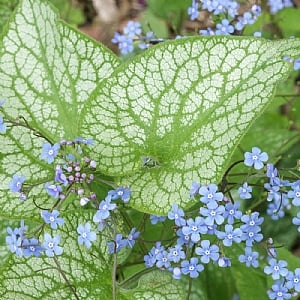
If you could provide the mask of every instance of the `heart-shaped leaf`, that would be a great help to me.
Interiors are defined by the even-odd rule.
[[[271,100],[277,83],[289,74],[290,65],[282,59],[284,55],[294,56],[300,53],[300,39],[271,42],[260,38],[211,37],[186,38],[153,47],[148,52],[121,66],[101,86],[101,93],[94,94],[95,98],[89,100],[85,117],[82,127],[81,135],[95,137],[97,144],[93,151],[99,162],[100,167],[104,173],[115,176],[120,176],[120,183],[129,185],[133,191],[132,205],[139,210],[156,214],[166,214],[172,203],[177,202],[181,207],[191,203],[188,194],[192,181],[198,181],[202,183],[219,182],[234,150],[251,124],[262,112]]]
[[[79,135],[80,115],[82,109],[95,90],[97,85],[106,77],[110,75],[112,71],[119,63],[119,59],[108,50],[59,20],[57,15],[45,0],[37,1],[23,0],[20,4],[5,31],[0,50],[0,94],[6,101],[1,112],[8,127],[6,134],[0,134],[0,156],[1,160],[0,171],[0,199],[2,215],[18,217],[32,216],[37,209],[30,200],[20,204],[17,196],[8,191],[8,186],[13,174],[24,175],[27,183],[33,184],[53,179],[53,167],[38,159],[42,151],[42,145],[46,142],[46,138],[53,143],[58,142],[62,139],[73,139]],[[42,186],[34,186],[30,194],[36,197],[38,203],[46,204],[48,197]]]

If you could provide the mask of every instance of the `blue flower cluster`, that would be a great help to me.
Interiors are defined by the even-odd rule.
[[[283,300],[284,299],[290,299],[295,296],[300,292],[300,268],[297,268],[293,271],[291,271],[287,268],[288,264],[285,260],[277,260],[277,251],[269,251],[268,261],[268,265],[264,266],[264,273],[271,276],[274,281],[274,283],[271,288],[268,292],[269,299]],[[271,245],[272,247],[272,240]]]
[[[23,256],[28,257],[32,256],[39,257],[44,253],[49,257],[53,257],[55,255],[59,255],[63,253],[63,248],[59,246],[60,240],[60,236],[56,234],[53,238],[49,233],[44,233],[44,241],[40,242],[37,238],[33,237],[31,238],[27,238],[27,234],[28,226],[24,226],[24,222],[22,219],[20,228],[14,228],[8,227],[7,230],[8,235],[6,238],[6,244],[8,245],[11,252],[16,254],[19,258]],[[54,221],[51,225],[56,223]]]
[[[201,205],[197,215],[193,218],[187,216],[183,210],[175,202],[172,206],[166,217],[150,216],[151,223],[163,222],[165,217],[175,223],[176,242],[170,246],[164,246],[159,240],[143,258],[146,268],[155,267],[172,272],[174,279],[179,279],[184,275],[194,278],[198,277],[208,263],[213,263],[221,267],[231,267],[231,257],[226,256],[226,248],[238,243],[244,245],[244,252],[238,255],[239,261],[249,267],[258,268],[262,263],[263,257],[254,249],[255,245],[263,241],[263,236],[261,229],[264,219],[257,211],[244,213],[239,210],[240,202],[228,200],[215,184],[202,185],[193,181],[190,191],[190,197],[197,197]],[[253,146],[252,151],[244,153],[244,164],[256,170],[263,169],[266,165],[266,176],[270,181],[264,185],[268,192],[266,202],[278,204],[279,200],[282,207],[288,207],[282,199],[289,199],[294,206],[300,206],[300,180],[293,183],[280,179],[276,168],[268,162],[268,154]],[[296,268],[294,272],[290,271],[286,268],[287,264],[284,260],[276,260],[277,252],[272,240],[267,238],[267,256],[269,264],[264,267],[264,272],[272,277],[276,281],[268,293],[270,299],[289,299],[294,294],[299,292],[300,286],[300,268]],[[241,199],[252,199],[252,187],[245,182],[238,190]],[[294,225],[300,225],[300,211],[293,220]],[[281,188],[289,188],[282,193]],[[281,293],[284,297],[280,298]]]
[[[269,178],[269,182],[265,183],[264,187],[267,191],[267,199],[268,203],[267,214],[270,215],[273,220],[277,220],[281,218],[285,215],[285,211],[291,209],[292,205],[296,207],[300,206],[300,180],[295,181],[297,182],[292,182],[285,180],[280,179],[277,168],[275,168],[273,164],[267,164],[267,177]],[[297,220],[297,216],[293,220],[293,224],[298,225]],[[300,229],[298,226],[298,232]]]
[[[293,2],[290,0],[268,0],[268,5],[270,8],[270,12],[271,14],[275,14],[279,11],[285,8],[286,7],[293,7]]]
[[[161,269],[166,269],[173,273],[174,278],[179,279],[181,274],[188,275],[192,278],[198,277],[200,273],[204,270],[204,264],[211,262],[217,263],[221,267],[226,267],[231,265],[230,258],[225,256],[225,247],[229,247],[236,243],[246,243],[245,254],[240,256],[239,260],[249,266],[258,267],[258,253],[252,250],[253,244],[262,241],[263,237],[260,227],[263,221],[258,212],[254,212],[250,214],[243,214],[239,209],[239,202],[231,203],[227,201],[222,192],[218,192],[218,187],[214,184],[203,186],[197,183],[193,182],[190,192],[191,197],[198,197],[202,205],[199,210],[199,214],[194,218],[187,218],[184,212],[177,204],[173,204],[171,209],[167,216],[169,220],[173,220],[176,226],[176,231],[177,241],[175,245],[167,249],[159,241],[144,258],[146,267],[151,267],[155,266]],[[188,248],[195,248],[195,255],[191,257],[187,257],[186,253],[189,253]],[[212,244],[211,240],[218,241]]]
[[[253,5],[250,11],[243,12],[243,15],[239,15],[240,4],[236,1],[229,0],[223,1],[216,0],[212,1],[200,0],[192,0],[192,5],[188,9],[188,14],[191,20],[197,20],[199,13],[203,10],[208,11],[212,16],[211,20],[220,20],[221,16],[221,22],[215,24],[215,30],[209,27],[205,29],[202,29],[198,32],[202,35],[229,35],[234,33],[234,31],[239,32],[243,30],[248,24],[253,24],[261,13],[261,7],[258,5]],[[214,16],[218,16],[217,18]]]
[[[128,247],[133,248],[134,245],[136,240],[140,236],[140,232],[138,232],[137,233],[136,228],[132,228],[130,232],[127,237],[128,238],[124,238],[122,234],[116,234],[113,240],[109,242],[107,242],[108,250],[109,254],[117,253],[123,248]]]
[[[111,213],[117,209],[117,203],[112,203],[112,201],[119,200],[123,203],[127,204],[130,200],[131,190],[127,187],[119,186],[117,189],[109,191],[105,199],[100,202],[98,209],[93,217],[93,221],[98,224],[98,230],[102,231],[110,225],[110,220],[112,217]],[[128,247],[132,248],[135,244],[135,240],[139,237],[140,233],[136,231],[136,228],[132,228],[126,239],[123,236],[123,234],[119,233],[112,235],[112,241],[107,242],[107,245],[109,254],[117,253],[123,248]],[[111,224],[111,228],[115,225]]]
[[[63,140],[59,143],[52,145],[48,142],[43,145],[40,159],[45,161],[49,164],[53,164],[58,158],[60,162],[55,165],[54,172],[54,178],[53,182],[48,182],[44,185],[45,191],[49,196],[59,200],[50,211],[42,209],[41,216],[45,224],[49,225],[52,230],[56,230],[64,224],[64,219],[59,216],[59,211],[54,208],[60,206],[67,194],[73,193],[79,196],[81,205],[85,205],[91,200],[97,199],[95,193],[90,192],[90,185],[94,178],[94,172],[96,168],[96,162],[84,156],[83,149],[84,146],[93,144],[93,140],[78,137],[71,141]],[[13,229],[9,227],[7,229],[8,234],[6,241],[11,251],[18,256],[39,256],[44,252],[47,256],[52,257],[63,253],[63,248],[59,246],[61,239],[59,235],[52,236],[46,232],[44,234],[44,239],[41,243],[36,237],[28,238],[27,228],[23,221],[21,227]],[[30,184],[24,185],[25,175],[14,174],[9,185],[10,191],[14,193],[20,193],[20,200],[26,200],[30,193]],[[86,225],[79,224],[77,231],[79,235],[78,240],[78,244],[84,244],[88,249],[91,245],[91,242],[96,239],[96,233],[91,231],[91,227],[89,223],[84,224]],[[41,232],[44,226],[40,226],[37,232]],[[126,193],[126,200],[129,196]],[[87,191],[84,189],[88,187]]]
[[[142,30],[141,25],[139,22],[133,21],[129,21],[123,30],[123,34],[118,33],[120,32],[115,32],[114,36],[112,40],[113,43],[118,45],[119,51],[120,49],[121,54],[127,54],[133,51],[134,49],[134,44],[136,41],[136,43],[140,49],[147,49],[151,44],[154,39],[155,41],[155,36],[153,32],[148,32],[144,35],[142,35]]]

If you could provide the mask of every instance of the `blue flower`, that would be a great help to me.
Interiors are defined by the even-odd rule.
[[[121,38],[122,35],[118,32],[116,32],[115,31],[114,36],[111,41],[113,42],[111,43],[118,44],[120,42]]]
[[[208,240],[202,240],[201,243],[201,247],[197,247],[195,250],[196,254],[201,256],[201,262],[208,264],[210,261],[211,260],[215,262],[219,259],[219,247],[216,245],[210,245],[210,241]]]
[[[22,246],[23,236],[23,232],[21,236],[19,228],[15,228],[13,231],[11,227],[7,227],[7,233],[10,235],[6,236],[6,243],[9,247],[9,248],[12,253],[16,253],[17,256],[21,257],[23,254]]]
[[[180,279],[181,277],[181,273],[182,275],[181,269],[178,267],[173,268],[169,269],[172,273],[173,278],[176,279]]]
[[[74,140],[75,143],[80,143],[88,145],[92,145],[94,144],[94,140],[90,138],[86,139],[81,137],[76,137]]]
[[[234,27],[230,24],[229,20],[225,19],[224,19],[221,21],[223,22],[216,25],[216,35],[229,35],[234,32]]]
[[[290,271],[286,277],[286,282],[285,286],[289,289],[293,289],[298,292],[300,292],[300,268],[296,268],[294,271],[294,273]]]
[[[219,192],[217,192],[218,187],[214,184],[209,184],[208,186],[204,186],[200,187],[199,192],[199,194],[203,196],[203,197],[200,198],[200,201],[205,204],[209,203],[210,202],[222,201],[224,196],[223,197],[223,193]]]
[[[218,1],[205,0],[200,1],[202,2],[202,9],[205,9],[209,11],[210,12],[212,12],[216,7],[219,3],[219,1],[217,0]]]
[[[288,269],[286,268],[287,264],[287,262],[283,260],[279,260],[278,262],[275,258],[270,258],[269,261],[269,265],[264,267],[264,273],[268,275],[272,274],[271,275],[274,280],[276,280],[280,278],[280,276],[285,277],[288,273]]]
[[[188,15],[190,16],[190,20],[192,20],[192,21],[197,19],[199,13],[198,8],[199,10],[199,4],[194,0],[192,2],[192,6],[190,7],[188,7]]]
[[[238,10],[240,6],[238,2],[236,1],[228,1],[227,3],[227,7],[228,15],[233,18],[235,18],[236,15],[238,15]]]
[[[174,220],[176,225],[180,227],[186,225],[186,220],[182,217],[184,217],[184,212],[181,208],[180,209],[176,203],[174,203],[171,210],[168,214],[168,219],[173,220]]]
[[[51,237],[51,235],[47,233],[45,233],[44,236],[44,241],[42,245],[42,246],[45,250],[45,252],[48,257],[52,257],[55,255],[61,255],[63,252],[63,248],[59,246],[60,240],[60,236],[58,235]]]
[[[296,218],[295,216],[292,220],[292,223],[297,226],[298,226],[298,232],[300,232],[300,212],[298,212],[296,216]]]
[[[217,234],[217,236],[218,238],[223,240],[223,244],[226,246],[232,246],[232,242],[240,243],[241,242],[241,238],[242,232],[240,228],[233,229],[233,226],[228,224],[226,224],[225,227],[225,232],[218,231]]]
[[[185,259],[186,256],[184,251],[183,250],[181,245],[175,245],[175,246],[169,249],[168,254],[168,259],[173,262],[178,263],[181,259]]]
[[[294,183],[293,182],[292,187],[291,185],[292,190],[288,192],[288,196],[290,199],[294,199],[292,201],[292,204],[296,206],[300,206],[300,180],[299,180]]]
[[[257,31],[253,33],[253,36],[256,37],[262,37],[262,32],[258,31]]]
[[[269,216],[270,216],[272,220],[278,220],[283,217],[284,217],[285,214],[283,205],[279,202],[277,203],[268,203],[267,207],[267,211],[266,211]]]
[[[168,269],[171,265],[171,263],[168,256],[168,252],[164,250],[160,252],[159,252],[156,257],[156,267],[161,268],[163,268]]]
[[[267,201],[272,201],[272,200],[276,201],[280,201],[281,197],[280,186],[278,185],[272,185],[269,183],[265,183],[264,186],[265,189],[269,191],[268,192]]]
[[[245,232],[249,229],[253,228],[254,227],[258,227],[263,223],[264,219],[263,217],[259,217],[259,212],[254,212],[250,214],[252,215],[247,215],[247,214],[242,216],[241,219],[242,222],[245,223],[245,224],[241,226],[241,229]]]
[[[288,0],[268,0],[268,6],[269,4],[271,14],[275,14],[279,11],[286,7],[292,7],[293,5],[292,1]]]
[[[54,184],[48,183],[46,183],[45,186],[45,188],[50,196],[56,198],[58,198],[60,194],[61,190],[62,192],[62,187]]]
[[[188,246],[188,247],[192,247],[194,244],[195,243],[191,240],[191,236],[189,234],[185,234],[183,233],[181,227],[180,229],[176,231],[176,235],[180,238],[177,239],[177,244],[180,245],[184,245],[184,244]]]
[[[152,248],[148,254],[144,256],[144,258],[145,266],[149,268],[150,267],[154,266],[157,260],[157,255],[166,249],[161,244],[161,242],[156,242],[156,245],[153,247]]]
[[[293,66],[294,70],[300,70],[300,57],[294,60],[294,65]]]
[[[263,162],[266,162],[268,159],[268,154],[265,152],[261,152],[261,151],[258,147],[254,147],[253,146],[251,154],[250,152],[246,152],[244,155],[245,158],[244,163],[245,165],[250,167],[254,165],[254,168],[257,170],[262,169],[264,165],[263,166]]]
[[[22,188],[22,185],[25,180],[25,177],[24,176],[20,176],[16,174],[14,174],[12,180],[9,184],[9,187],[12,192],[20,192]]]
[[[222,205],[219,206],[216,202],[210,202],[207,204],[207,208],[203,207],[200,208],[200,214],[205,217],[204,220],[205,224],[211,226],[215,223],[219,225],[221,225],[224,221],[223,212],[224,214],[225,209],[226,208]]]
[[[207,233],[208,229],[206,224],[204,222],[203,218],[199,216],[197,216],[194,221],[192,218],[191,218],[187,220],[187,225],[182,227],[182,233],[185,235],[190,235],[191,239],[194,243],[198,242],[200,239],[200,234],[204,234]]]
[[[195,278],[199,276],[199,273],[203,271],[204,269],[203,265],[198,263],[198,258],[194,257],[193,257],[189,260],[191,261],[185,260],[181,262],[181,269],[182,273],[186,275],[189,274],[191,278]]]
[[[258,260],[258,252],[252,252],[252,248],[248,247],[245,248],[245,253],[244,255],[240,255],[238,259],[239,259],[240,262],[245,263],[247,267],[249,267],[254,266],[252,267],[257,268],[259,265],[257,258]]]
[[[49,212],[45,210],[42,210],[41,212],[41,216],[44,220],[46,224],[50,224],[50,227],[55,230],[56,230],[58,225],[63,225],[64,223],[64,219],[58,217],[59,213],[57,210],[53,210],[52,212]]]
[[[62,170],[61,166],[59,164],[55,169],[55,181],[61,183],[65,186],[69,185],[68,184],[68,181],[65,175]]]
[[[225,0],[227,1],[221,0],[215,0],[211,1],[213,9],[213,14],[215,15],[224,14],[226,12],[228,4],[229,1]]]
[[[119,186],[116,190],[112,190],[108,192],[108,195],[112,197],[110,198],[113,200],[121,199],[124,203],[128,203],[130,199],[131,194],[131,190],[127,187]]]
[[[103,220],[107,219],[110,215],[110,211],[115,209],[116,208],[116,204],[115,203],[111,203],[111,196],[108,196],[104,199],[106,200],[101,201],[99,205],[99,208],[93,218],[93,221],[97,223],[101,222]]]
[[[133,248],[134,244],[135,244],[135,240],[139,237],[140,233],[141,232],[136,232],[136,228],[132,228],[132,229],[129,234],[127,238],[126,240],[125,238],[126,244],[127,245],[131,248]]]
[[[116,234],[114,241],[108,242],[107,241],[108,250],[109,254],[118,253],[122,248],[126,247],[126,240],[124,240],[122,234]]]
[[[200,184],[196,182],[192,182],[192,185],[190,191],[190,196],[191,198],[195,196],[199,193],[200,185]]]
[[[133,41],[130,37],[127,37],[123,35],[121,35],[119,39],[119,41],[118,46],[121,53],[122,54],[126,54],[132,52],[134,50]]]
[[[230,258],[224,257],[220,257],[218,261],[218,262],[219,267],[226,268],[224,267],[229,267],[231,266],[231,262]]]
[[[254,15],[255,17],[256,15],[256,17],[261,15],[261,9],[262,11],[261,6],[257,5],[253,5],[251,8],[251,10]]]
[[[267,176],[270,180],[270,184],[272,185],[276,184],[274,185],[278,185],[280,184],[280,180],[278,176],[278,172],[277,167],[276,169],[272,163],[268,163],[266,166],[266,174]]]
[[[273,286],[272,284],[272,289],[267,291],[269,298],[269,299],[274,300],[272,299],[278,300],[291,299],[292,296],[290,292],[289,294],[288,288],[284,286],[284,281],[282,280],[277,280]]]
[[[3,117],[1,115],[0,118],[0,131],[1,133],[5,133],[6,131],[6,125],[3,121]]]
[[[167,219],[165,218],[167,217],[163,216],[150,215],[150,220],[151,224],[155,225],[156,224],[159,222],[163,222]]]
[[[238,192],[241,199],[251,199],[252,195],[251,196],[252,188],[250,185],[249,187],[247,182],[244,182],[243,186],[241,187],[239,187]]]
[[[229,224],[233,224],[235,219],[240,220],[242,216],[242,212],[239,210],[238,209],[240,205],[240,203],[238,202],[233,203],[235,204],[229,203],[228,202],[225,206],[225,210],[223,215],[225,219],[226,217],[227,219],[227,223]]]
[[[60,148],[60,144],[57,143],[52,146],[50,143],[46,142],[43,146],[43,151],[41,155],[40,156],[41,159],[46,161],[49,165],[50,164],[54,161],[54,159],[57,155]]]
[[[250,12],[245,12],[243,15],[243,16],[238,17],[238,21],[235,26],[236,29],[238,30],[242,30],[245,26],[249,24],[253,24],[255,21],[255,20]]]
[[[35,256],[39,258],[44,250],[39,243],[39,242],[36,238],[33,238],[29,239],[24,239],[22,245],[23,249],[23,253],[25,257]]]
[[[77,228],[77,233],[79,234],[78,239],[78,244],[80,245],[84,244],[87,248],[90,248],[91,246],[91,242],[96,240],[96,233],[92,231],[91,232],[91,227],[90,223],[87,222],[85,225],[79,224],[79,226]]]
[[[215,31],[209,27],[206,28],[208,29],[199,30],[199,33],[204,36],[211,36],[215,35]]]
[[[252,247],[254,241],[255,242],[259,242],[263,239],[263,235],[259,232],[261,231],[260,227],[256,226],[254,227],[247,227],[242,229],[243,233],[242,231],[241,239],[242,241],[246,241],[246,246],[251,247]]]
[[[131,38],[132,38],[137,35],[140,35],[142,31],[141,26],[142,25],[138,22],[133,21],[129,21],[126,26],[125,26],[123,30],[124,34]]]

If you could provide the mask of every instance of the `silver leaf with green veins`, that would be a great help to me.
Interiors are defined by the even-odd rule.
[[[107,49],[67,25],[58,19],[57,15],[45,0],[37,1],[24,0],[20,3],[5,32],[3,39],[0,43],[0,96],[7,99],[4,105],[4,119],[15,119],[21,116],[34,128],[49,138],[53,143],[58,142],[62,139],[73,139],[79,135],[80,113],[86,102],[90,98],[96,87],[105,77],[109,76],[115,67],[119,65],[119,59]],[[8,192],[8,184],[14,174],[24,175],[27,183],[32,183],[53,180],[53,168],[39,159],[45,139],[35,137],[29,130],[20,127],[13,127],[4,135],[0,134],[0,156],[1,160],[0,171],[0,201],[2,209],[1,214],[8,216],[21,217],[37,215],[38,210],[31,201],[20,202],[17,195]],[[49,198],[42,185],[31,192],[43,207],[49,206]]]
[[[133,192],[131,205],[139,210],[156,214],[166,214],[174,201],[181,206],[190,205],[189,192],[192,181],[199,181],[203,184],[211,182],[218,183],[236,146],[251,124],[262,112],[271,100],[277,83],[286,78],[291,66],[282,59],[283,55],[296,56],[300,51],[300,39],[294,39],[273,42],[255,38],[219,37],[187,38],[162,44],[152,48],[144,54],[121,66],[101,85],[101,91],[87,104],[81,135],[92,136],[96,139],[96,146],[93,150],[103,172],[113,176],[120,176],[120,183],[129,185]],[[145,161],[149,158],[157,163],[155,167],[145,168]]]

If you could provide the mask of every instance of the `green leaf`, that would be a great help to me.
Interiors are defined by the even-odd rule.
[[[81,135],[94,137],[98,143],[92,150],[99,163],[102,172],[114,176],[120,175],[120,183],[129,185],[133,191],[131,205],[140,210],[156,214],[166,214],[175,201],[182,207],[192,204],[188,194],[192,181],[199,181],[203,184],[210,182],[219,182],[238,143],[252,123],[262,112],[271,101],[277,83],[286,78],[291,66],[282,60],[283,55],[296,56],[300,51],[300,40],[296,39],[273,42],[262,39],[231,37],[196,37],[167,42],[152,48],[144,54],[121,66],[100,86],[101,90],[86,106],[87,111],[82,127]]]
[[[180,30],[181,24],[186,18],[187,14],[187,10],[191,3],[189,0],[166,0],[162,1],[158,0],[148,0],[147,2],[148,8],[152,13],[158,17],[163,19],[169,23],[173,26],[173,29],[177,30],[177,32]]]
[[[122,294],[131,300],[158,300],[162,299],[167,300],[180,300],[185,299],[186,295],[185,288],[181,282],[172,278],[171,274],[165,271],[153,270],[140,278],[137,288],[132,291],[131,290],[125,291],[124,289]]]
[[[259,259],[260,268],[247,267],[244,263],[239,262],[238,258],[240,254],[244,254],[245,247],[240,244],[236,244],[231,247],[226,248],[226,253],[232,260],[232,265],[230,269],[231,274],[234,279],[239,298],[241,300],[255,299],[266,300],[268,299],[267,292],[268,288],[267,281],[267,277],[263,270],[264,259],[265,259],[264,255],[266,254],[262,248],[258,246],[254,245],[253,251],[257,251],[259,254]]]
[[[278,24],[283,33],[285,37],[295,36],[300,37],[300,24],[299,20],[300,12],[300,8],[285,8],[277,13],[276,16],[276,20],[278,20]]]
[[[66,22],[71,24],[78,25],[83,24],[85,21],[85,17],[82,10],[78,6],[78,2],[75,2],[67,0],[50,0],[51,3],[59,10],[61,18],[66,21]]]
[[[258,270],[253,268],[249,268],[244,265],[240,264],[231,268],[232,274],[235,280],[237,290],[240,298],[238,299],[242,300],[255,299],[266,300],[268,299],[267,292],[268,289],[267,284],[266,276],[262,270]]]
[[[39,160],[43,143],[46,142],[45,137],[53,143],[58,142],[62,139],[72,139],[78,136],[81,119],[80,114],[85,104],[96,89],[97,85],[106,77],[110,75],[113,69],[119,64],[119,60],[107,49],[60,21],[47,2],[42,0],[37,1],[25,0],[20,3],[8,27],[5,31],[0,47],[0,96],[7,99],[4,105],[4,122],[11,126],[8,120],[20,123],[26,127],[14,126],[8,128],[6,135],[0,134],[0,156],[1,160],[0,171],[0,191],[1,215],[8,217],[20,218],[33,217],[38,210],[31,201],[26,201],[20,204],[17,196],[8,191],[8,186],[13,174],[25,175],[27,185],[53,180],[53,167]],[[34,186],[31,192],[41,206],[46,207],[49,201],[42,185]],[[35,131],[29,129],[34,127]]]
[[[165,21],[155,16],[150,9],[147,9],[143,14],[141,21],[142,26],[144,31],[147,32],[150,30],[154,32],[155,36],[159,38],[167,38],[169,33],[168,34],[168,29],[167,25]]]
[[[18,4],[18,0],[0,0],[0,31],[2,34],[2,31],[6,22],[7,22],[13,11],[17,5]]]

